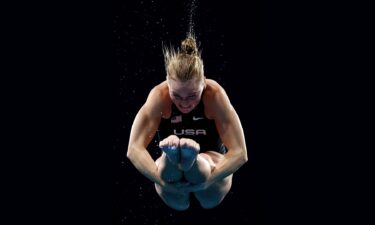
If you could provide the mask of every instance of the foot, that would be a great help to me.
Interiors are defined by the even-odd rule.
[[[198,143],[191,139],[185,138],[181,138],[179,143],[181,154],[181,168],[183,171],[187,171],[191,169],[191,168],[194,164],[196,160],[200,150],[200,146]]]
[[[164,139],[165,140],[160,141],[159,146],[161,149],[166,155],[168,159],[173,165],[178,165],[176,164],[180,163],[180,157],[179,138],[175,135],[171,135]]]

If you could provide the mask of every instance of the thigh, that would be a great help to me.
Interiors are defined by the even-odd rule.
[[[201,157],[202,155],[210,164],[210,165],[214,167],[217,164],[222,160],[223,160],[224,156],[223,154],[213,151],[206,151],[208,152],[200,153]]]
[[[225,178],[224,179],[213,184],[208,188],[205,190],[199,191],[194,193],[195,196],[198,200],[203,208],[212,208],[220,204],[226,195],[227,195],[231,188],[232,184],[232,179],[233,175],[230,175]]]
[[[164,202],[165,204],[174,209],[180,211],[188,209],[190,205],[190,195],[188,194],[185,195],[181,194],[176,194],[168,192],[164,190],[157,184],[155,184],[155,187],[156,191],[161,198]]]
[[[230,175],[225,178],[224,179],[213,184],[207,189],[202,191],[196,192],[194,194],[202,206],[202,207],[207,208],[212,208],[218,205],[224,198],[227,194],[231,188],[232,184],[232,179],[233,175]],[[208,160],[212,167],[216,167],[216,163],[217,165],[224,157],[225,156],[217,152],[211,151],[206,151],[208,152],[200,153]]]

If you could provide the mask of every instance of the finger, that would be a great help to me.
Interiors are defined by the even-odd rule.
[[[159,142],[159,147],[162,148],[165,146],[165,141],[163,140]]]

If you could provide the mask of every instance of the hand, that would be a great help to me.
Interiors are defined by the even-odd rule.
[[[177,165],[180,161],[180,154],[179,147],[180,139],[175,135],[171,135],[169,136],[161,141],[160,140],[159,146],[161,149],[166,155],[169,160],[172,164]]]
[[[200,150],[200,146],[199,143],[198,143],[192,139],[186,138],[181,138],[179,143],[181,154],[180,153],[181,159],[181,170],[186,171],[190,170],[193,165],[195,162]]]
[[[177,149],[179,148],[179,144],[180,140],[176,135],[171,135],[159,142],[159,147],[163,150],[173,149]]]
[[[179,145],[181,149],[181,150],[185,150],[192,151],[194,153],[198,154],[200,150],[200,145],[195,140],[187,138],[181,138],[179,141]]]

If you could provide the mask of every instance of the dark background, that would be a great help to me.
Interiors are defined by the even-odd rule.
[[[255,147],[256,143],[257,125],[257,100],[256,95],[261,89],[257,88],[258,78],[267,75],[267,65],[272,57],[267,56],[272,46],[270,17],[271,13],[271,6],[266,2],[257,2],[249,3],[245,10],[244,5],[221,3],[212,4],[202,1],[197,1],[193,17],[195,33],[202,49],[202,57],[204,61],[206,76],[219,82],[225,89],[242,121],[248,146],[249,162],[236,173],[231,191],[220,206],[211,210],[207,210],[200,208],[199,204],[193,197],[190,209],[184,212],[175,211],[167,207],[155,192],[153,184],[140,174],[132,165],[126,157],[126,149],[131,125],[135,115],[144,102],[151,88],[165,79],[165,72],[162,51],[162,44],[178,46],[185,37],[189,29],[189,20],[191,5],[191,1],[157,1],[149,2],[142,1],[134,3],[123,2],[116,3],[113,27],[114,48],[116,59],[116,74],[119,80],[119,122],[114,147],[116,154],[115,208],[114,213],[114,224],[163,224],[220,223],[229,216],[234,223],[242,223],[262,221],[266,220],[266,212],[271,203],[271,193],[267,191],[266,179],[255,171],[268,167],[260,162],[257,168],[257,157],[264,153],[264,157],[270,153],[258,151]],[[150,149],[151,155],[156,156],[155,152],[159,152],[154,142],[154,148]]]
[[[369,191],[371,158],[366,155],[371,149],[363,140],[372,138],[365,128],[371,128],[366,118],[373,99],[367,100],[373,87],[365,78],[373,75],[364,65],[371,63],[371,31],[369,7],[360,4],[311,1],[243,1],[219,2],[197,1],[194,19],[196,36],[201,44],[207,77],[218,81],[226,90],[241,119],[247,142],[249,161],[236,172],[232,189],[220,206],[211,210],[202,210],[194,199],[190,209],[182,213],[167,208],[154,191],[153,185],[134,168],[125,156],[130,127],[136,113],[152,87],[165,79],[161,43],[178,46],[188,30],[189,1],[116,1],[14,2],[2,7],[2,84],[3,141],[1,162],[2,170],[3,214],[9,223],[72,224],[188,224],[205,222],[211,224],[243,223],[262,224],[313,224],[347,222],[362,224],[371,208],[364,206],[371,204]]]
[[[219,207],[211,210],[202,209],[193,198],[190,210],[179,212],[169,209],[155,193],[153,185],[134,168],[126,157],[127,143],[131,125],[135,115],[144,102],[150,89],[165,79],[165,73],[162,52],[162,43],[179,46],[181,40],[186,37],[189,23],[190,1],[155,1],[123,2],[119,1],[114,5],[113,37],[115,60],[115,74],[117,78],[119,117],[114,146],[115,153],[114,224],[187,224],[198,223],[221,224],[225,219],[235,224],[295,223],[304,224],[318,220],[322,217],[331,213],[327,206],[332,200],[324,196],[330,191],[324,180],[330,177],[322,174],[327,158],[319,158],[324,151],[319,143],[325,138],[322,134],[322,108],[315,107],[327,83],[321,83],[321,79],[325,79],[321,70],[324,66],[328,49],[323,54],[321,34],[314,31],[321,21],[312,15],[309,6],[300,5],[299,11],[291,13],[289,8],[297,5],[279,5],[273,1],[229,2],[218,2],[196,1],[196,8],[194,16],[194,30],[203,50],[202,55],[205,65],[206,76],[217,81],[224,87],[241,119],[247,143],[249,162],[234,174],[233,188]],[[156,147],[150,149],[152,156],[158,151]]]
[[[247,143],[249,162],[235,173],[233,187],[220,206],[211,210],[201,209],[193,197],[191,208],[184,212],[177,212],[166,207],[154,191],[153,185],[134,168],[126,157],[127,141],[134,116],[145,100],[150,89],[165,79],[165,74],[162,53],[162,43],[179,46],[180,41],[186,37],[189,23],[190,1],[164,1],[115,2],[113,12],[113,45],[118,106],[118,125],[114,136],[115,166],[114,205],[113,220],[115,224],[188,224],[197,223],[222,224],[224,220],[236,224],[250,223],[255,224],[312,224],[342,220],[347,222],[355,216],[347,207],[353,199],[347,192],[351,183],[346,181],[351,173],[347,163],[346,143],[341,147],[346,128],[344,110],[340,108],[350,97],[342,93],[348,78],[342,75],[354,69],[353,61],[348,61],[347,55],[354,47],[346,44],[351,35],[348,29],[353,23],[353,16],[344,4],[309,2],[244,1],[219,2],[196,1],[196,9],[193,17],[196,36],[201,45],[206,76],[217,81],[224,87],[241,119]],[[150,154],[156,154],[156,142]]]

